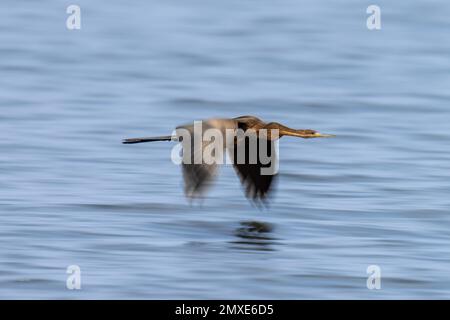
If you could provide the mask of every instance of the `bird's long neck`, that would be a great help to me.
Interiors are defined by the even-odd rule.
[[[289,136],[304,137],[304,130],[299,130],[293,129],[276,122],[272,122],[263,127],[265,128],[264,129],[270,130],[275,129],[279,130],[279,137],[285,136]]]

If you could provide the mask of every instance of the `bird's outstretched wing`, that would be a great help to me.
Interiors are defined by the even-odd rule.
[[[278,164],[274,165],[277,159],[275,142],[256,137],[251,139],[248,137],[241,139],[236,139],[233,144],[228,142],[222,146],[228,149],[230,156],[233,161],[233,165],[244,187],[246,195],[250,200],[257,201],[262,201],[266,200],[276,178],[276,171],[270,174],[270,169]],[[213,182],[217,172],[218,166],[216,162],[210,164],[205,162],[203,158],[203,152],[210,142],[202,141],[200,150],[195,150],[194,137],[195,139],[194,128],[193,124],[177,127],[177,136],[179,136],[184,129],[188,134],[184,137],[177,139],[183,143],[183,152],[186,153],[188,147],[191,153],[186,157],[190,159],[189,163],[182,162],[183,175],[185,186],[185,195],[191,198],[200,198]],[[238,119],[213,119],[202,123],[202,129],[205,131],[212,128],[221,130],[225,137],[225,129],[241,129],[245,131],[248,129],[248,123],[252,121],[256,123],[262,122],[258,119],[253,117],[242,117]],[[250,154],[250,152],[255,152],[253,144],[250,148],[250,143],[255,143],[257,149],[256,154]],[[268,161],[262,161],[262,154],[271,159]],[[262,153],[260,143],[266,146]],[[188,139],[190,143],[185,143]]]
[[[195,137],[194,130],[194,125],[186,125],[177,127],[177,135],[179,135],[182,130],[190,134],[180,139],[183,147],[183,156],[187,152],[186,148],[190,148],[190,151],[186,157],[189,161],[187,163],[183,160],[182,165],[182,170],[183,174],[185,195],[192,199],[202,197],[207,190],[213,183],[217,174],[218,165],[215,163],[210,164],[205,162],[203,158],[203,152],[205,148],[210,142],[202,141],[199,150],[196,150],[194,141]],[[208,122],[204,121],[202,124],[202,130],[204,131],[214,127]]]
[[[234,168],[240,179],[245,191],[246,196],[251,200],[256,201],[262,201],[266,200],[273,186],[277,176],[276,171],[271,174],[263,174],[261,170],[265,168],[270,172],[269,168],[274,165],[273,161],[277,161],[276,146],[274,141],[270,141],[262,138],[257,138],[257,150],[256,163],[250,163],[250,153],[255,151],[250,148],[250,139],[243,139],[235,144],[232,156]],[[265,164],[261,161],[260,143],[264,143],[267,144],[267,150],[266,155],[271,159],[269,163]],[[238,154],[239,150],[245,150],[245,163],[239,163]]]
[[[182,166],[185,193],[187,197],[192,198],[199,198],[204,194],[214,181],[217,171],[217,163],[209,164],[204,162],[197,164],[195,162],[195,157],[200,154],[194,152],[193,147],[191,147],[191,158],[192,160],[190,164],[183,163]]]

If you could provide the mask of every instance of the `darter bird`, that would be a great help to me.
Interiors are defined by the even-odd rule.
[[[277,170],[264,174],[264,169],[269,169],[277,161],[276,146],[276,141],[283,136],[290,136],[302,138],[322,138],[335,136],[328,134],[322,134],[312,129],[292,129],[276,122],[265,122],[255,116],[242,116],[229,119],[209,119],[197,123],[197,128],[201,129],[202,133],[210,129],[216,130],[224,137],[230,133],[235,133],[231,139],[222,139],[219,149],[228,151],[235,170],[244,188],[247,198],[254,201],[265,201],[277,176]],[[187,161],[183,157],[182,167],[186,196],[190,198],[201,197],[216,175],[218,162],[207,161],[203,158],[205,149],[213,143],[219,143],[216,136],[214,140],[204,140],[204,136],[200,136],[200,143],[195,143],[196,131],[196,121],[194,123],[177,127],[174,134],[167,136],[134,138],[122,140],[124,144],[130,144],[159,141],[180,141],[182,146],[182,153],[187,156]],[[261,155],[266,148],[265,155],[270,157],[270,161],[264,160]],[[255,134],[253,136],[248,134],[250,132]]]

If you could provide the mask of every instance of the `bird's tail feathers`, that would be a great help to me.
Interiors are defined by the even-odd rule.
[[[175,141],[177,140],[176,137],[172,136],[160,136],[158,137],[149,137],[133,138],[125,139],[121,142],[124,144],[133,144],[146,142],[163,141]]]

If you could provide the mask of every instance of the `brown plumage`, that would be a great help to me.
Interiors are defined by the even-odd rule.
[[[237,118],[227,119],[209,119],[201,122],[203,132],[209,129],[217,129],[225,138],[227,129],[233,132],[241,131],[246,134],[250,132],[256,133],[257,149],[251,149],[251,138],[243,136],[234,137],[232,141],[223,140],[223,149],[229,152],[234,168],[240,179],[247,197],[254,201],[265,200],[270,192],[277,174],[261,174],[262,170],[270,168],[277,159],[276,148],[276,141],[283,136],[292,136],[304,138],[332,137],[332,135],[321,134],[311,129],[292,129],[276,122],[267,123],[254,116],[242,116]],[[217,163],[206,163],[203,159],[196,164],[196,157],[202,157],[204,150],[212,141],[202,141],[199,151],[194,148],[194,124],[178,126],[175,136],[169,136],[125,139],[122,143],[129,144],[157,141],[181,141],[183,145],[183,152],[189,152],[185,148],[190,148],[189,163],[182,163],[185,186],[185,193],[188,197],[193,198],[201,196],[214,179],[217,169]],[[266,155],[270,157],[269,163],[260,158],[260,149],[265,143]],[[191,140],[186,146],[183,141],[183,133],[189,133]],[[256,162],[251,160],[253,150],[257,150]],[[278,129],[278,135],[272,135],[271,129]]]

